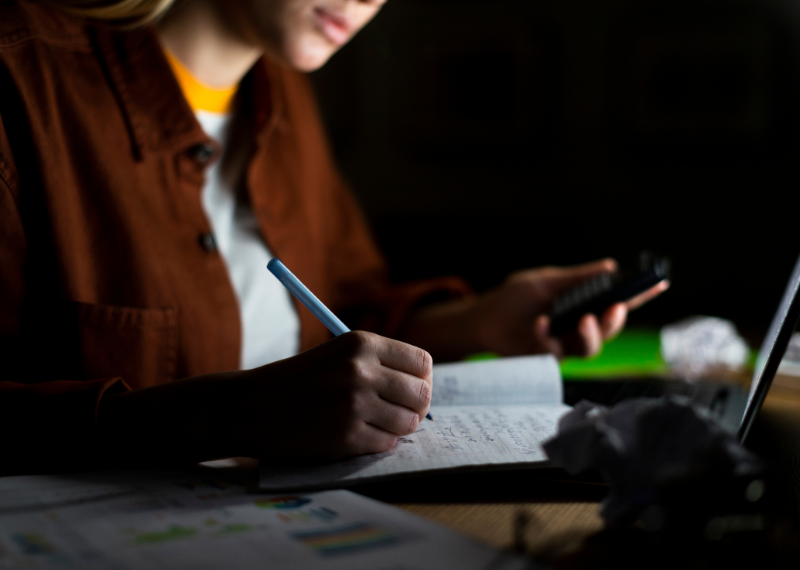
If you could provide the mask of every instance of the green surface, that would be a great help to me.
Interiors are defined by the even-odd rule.
[[[479,353],[468,356],[464,359],[467,361],[474,361],[493,360],[499,358],[498,354],[491,352],[486,352],[482,353]]]
[[[592,357],[587,358],[573,357],[566,358],[561,361],[561,372],[564,379],[634,376],[665,373],[667,368],[660,354],[660,344],[659,331],[655,329],[634,329],[627,329],[610,342],[605,343],[600,353]]]
[[[599,354],[589,358],[571,357],[563,359],[560,366],[563,379],[569,379],[633,376],[664,373],[667,368],[661,356],[659,333],[658,329],[628,328],[611,341],[606,343]],[[496,353],[480,353],[466,358],[470,361],[497,359]]]
[[[664,374],[669,370],[660,353],[660,339],[659,330],[644,328],[630,328],[625,330],[617,337],[604,345],[599,354],[589,358],[571,357],[563,359],[560,364],[561,374],[564,379],[605,378]],[[497,354],[487,352],[473,355],[465,359],[469,361],[489,360],[498,358]],[[753,371],[758,351],[751,349],[747,370]]]

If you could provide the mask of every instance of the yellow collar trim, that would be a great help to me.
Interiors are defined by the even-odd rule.
[[[224,88],[211,87],[197,80],[183,64],[168,50],[164,49],[165,55],[186,99],[193,111],[204,111],[222,114],[231,112],[233,100],[239,85]]]

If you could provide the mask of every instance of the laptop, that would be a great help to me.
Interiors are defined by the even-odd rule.
[[[737,435],[740,442],[744,442],[752,426],[757,413],[765,398],[800,318],[800,257],[798,257],[783,295],[758,354],[749,390],[737,385],[709,382],[689,382],[685,380],[641,379],[564,381],[564,395],[565,403],[572,405],[583,399],[609,406],[629,397],[650,397],[677,396],[688,399],[694,405],[706,409],[722,428]]]

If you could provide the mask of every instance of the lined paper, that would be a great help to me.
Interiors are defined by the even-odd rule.
[[[548,404],[560,404],[563,400],[563,391],[558,361],[551,355],[506,358],[494,360],[437,365],[433,367],[433,383],[432,406]]]
[[[302,489],[341,486],[404,474],[447,469],[487,468],[500,465],[533,466],[547,461],[540,444],[556,434],[558,419],[571,408],[562,404],[540,404],[507,406],[436,406],[430,408],[435,421],[423,421],[415,433],[398,439],[396,446],[386,453],[354,457],[333,463],[315,466],[275,468],[262,468],[260,486],[264,490]]]

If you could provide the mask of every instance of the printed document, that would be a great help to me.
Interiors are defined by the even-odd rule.
[[[298,494],[268,495],[249,493],[245,487],[207,470],[141,475],[130,474],[12,477],[0,478],[0,569],[79,568],[93,570],[199,570],[228,568],[245,569],[383,570],[387,568],[413,570],[448,568],[510,570],[526,568],[524,559],[494,549],[417,516],[345,490]]]

